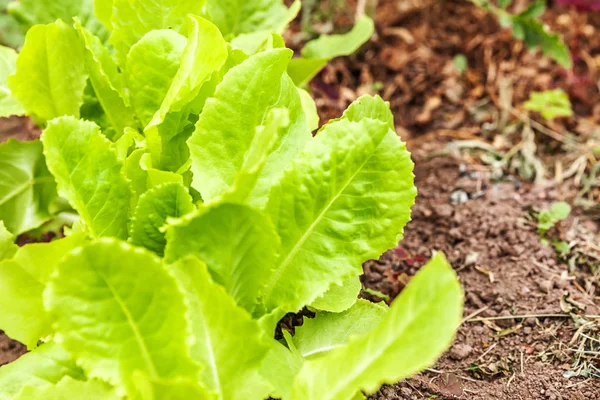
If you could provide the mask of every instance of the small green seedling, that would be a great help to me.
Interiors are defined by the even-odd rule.
[[[543,237],[549,229],[551,229],[554,225],[560,221],[566,219],[570,215],[571,211],[570,205],[565,202],[558,202],[553,204],[549,210],[544,210],[540,211],[537,215],[538,223],[538,233]]]
[[[551,244],[545,236],[547,232],[559,222],[567,218],[571,212],[571,206],[565,202],[558,202],[553,204],[549,210],[542,210],[537,214],[538,224],[538,233],[539,233],[543,244]],[[565,255],[570,252],[570,248],[567,242],[560,240],[552,240],[552,246],[559,255]]]
[[[467,71],[468,67],[468,61],[465,55],[463,54],[457,54],[453,59],[453,63],[456,69],[462,74],[463,74]]]
[[[539,112],[545,120],[550,120],[559,117],[569,117],[573,115],[572,105],[567,94],[561,88],[557,89],[531,93],[530,98],[524,105],[527,110]]]

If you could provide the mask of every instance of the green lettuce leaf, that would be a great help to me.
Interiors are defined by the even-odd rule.
[[[323,295],[312,302],[310,306],[318,310],[327,311],[337,313],[343,312],[353,306],[357,301],[362,285],[358,276],[353,276],[344,280],[341,285],[332,284],[327,291]]]
[[[3,221],[0,220],[0,261],[12,258],[17,251],[18,247],[14,242],[14,237],[11,232],[8,231],[5,226]]]
[[[18,0],[9,4],[8,11],[21,25],[25,32],[35,25],[52,23],[59,19],[69,24],[75,16],[81,19],[85,27],[96,35],[100,36],[103,41],[107,39],[108,33],[101,23],[95,18],[93,10],[93,0]]]
[[[29,115],[35,116],[43,121],[66,115],[79,117],[81,107],[83,103],[83,94],[88,75],[85,70],[84,49],[74,29],[60,20],[54,23],[46,25],[37,25],[30,29],[27,34],[24,46],[17,60],[16,73],[9,77],[8,84],[13,94]]]
[[[0,329],[4,330],[8,336],[21,342],[31,349],[35,348],[40,340],[52,332],[51,324],[52,320],[44,308],[42,295],[51,274],[66,253],[83,243],[83,235],[75,235],[49,243],[32,244],[19,248],[13,258],[0,262],[0,289],[5,296],[0,297],[0,307],[2,311],[0,315]]]
[[[291,60],[289,65],[288,72],[292,79],[298,86],[302,86],[312,79],[330,60],[336,57],[351,55],[359,49],[363,44],[369,40],[375,31],[373,22],[368,16],[364,15],[357,20],[352,30],[345,34],[333,35],[323,35],[318,38],[307,43],[302,51],[302,57]]]
[[[261,373],[273,387],[271,397],[283,399],[289,399],[293,383],[295,377],[302,367],[304,360],[295,347],[288,332],[284,331],[283,333],[291,348],[289,348],[274,339],[270,340],[271,347],[264,360],[261,369]]]
[[[179,284],[183,288],[189,309],[189,317],[194,343],[191,349],[192,358],[205,367],[201,372],[201,382],[210,390],[218,394],[218,399],[239,400],[261,400],[267,397],[271,389],[259,373],[261,363],[269,348],[263,341],[262,332],[257,322],[243,309],[238,307],[222,286],[213,282],[205,264],[195,258],[185,258],[170,267]]]
[[[133,376],[135,387],[134,392],[128,397],[132,400],[216,400],[219,398],[213,393],[208,393],[204,387],[194,380],[190,379],[153,379],[138,371]]]
[[[298,92],[285,72],[292,53],[287,49],[275,49],[257,54],[230,70],[219,85],[213,97],[208,99],[197,123],[195,132],[188,141],[192,160],[193,181],[192,186],[201,193],[205,202],[210,203],[220,198],[224,192],[231,190],[237,174],[244,162],[245,156],[253,141],[257,127],[263,125],[270,110],[274,108],[288,108],[289,125],[286,129],[282,129],[273,150],[268,158],[252,194],[249,199],[250,204],[259,207],[265,204],[271,186],[280,179],[290,160],[300,152],[311,137]]]
[[[204,0],[140,0],[136,1],[126,0],[112,0],[112,13],[111,20],[112,34],[110,41],[114,46],[117,52],[117,57],[123,67],[130,48],[148,33],[154,30],[169,29],[175,32],[181,32],[188,14],[200,15],[204,5]],[[102,11],[103,19],[107,19],[107,4]]]
[[[296,0],[289,10],[284,4],[282,0],[260,0],[256,1],[238,0],[207,0],[204,15],[218,27],[226,39],[230,40],[242,34],[253,34],[259,32],[269,35],[273,32],[281,33],[286,28],[288,23],[295,18],[300,8],[300,1]]]
[[[294,384],[292,400],[345,400],[351,398],[359,391],[373,393],[384,383],[393,383],[409,376],[433,364],[439,355],[449,346],[460,323],[463,297],[461,288],[455,273],[441,254],[437,254],[415,277],[392,305],[389,311],[373,329],[362,335],[352,337],[347,344],[333,349],[322,356],[306,362],[297,376]]]
[[[17,360],[7,365],[0,367],[0,400],[12,400],[27,386],[34,386],[40,389],[50,387],[55,385],[65,377],[69,377],[81,380],[85,379],[84,373],[75,363],[72,359],[69,353],[53,342],[49,342],[41,345],[38,349],[22,356]],[[44,397],[31,397],[28,399],[41,399]]]
[[[166,260],[171,262],[189,255],[196,255],[206,263],[215,281],[224,286],[236,303],[250,312],[254,311],[265,281],[272,273],[272,267],[278,255],[279,241],[272,225],[267,217],[252,209],[241,205],[223,204],[199,211],[170,226],[167,231],[167,245],[165,253]]]
[[[26,386],[14,400],[29,400],[33,399],[56,400],[71,400],[84,395],[86,400],[118,400],[122,398],[112,386],[98,380],[89,380],[85,381],[73,379],[69,377],[65,377],[55,385],[33,386]]]
[[[360,298],[352,307],[341,313],[329,312],[317,312],[315,318],[305,318],[303,325],[297,328],[293,340],[296,348],[303,357],[309,359],[314,359],[327,353],[337,347],[345,345],[351,336],[360,336],[375,328],[386,314],[389,308],[384,305],[372,303]]]
[[[23,115],[25,112],[18,102],[13,96],[8,84],[8,77],[16,72],[17,52],[9,47],[0,46],[0,117],[7,117],[13,115]]]
[[[126,239],[128,232],[127,226],[130,212],[131,192],[129,185],[122,173],[122,166],[109,140],[105,138],[94,123],[75,119],[71,117],[63,117],[49,122],[48,127],[41,136],[48,167],[56,179],[60,195],[67,200],[80,215],[93,236],[113,236]]]
[[[93,5],[94,13],[96,16],[102,23],[108,31],[112,31],[112,12],[114,0],[93,0]]]
[[[320,119],[314,99],[312,97],[306,90],[298,88],[302,103],[302,106],[307,119],[310,131],[314,131],[319,128]]]
[[[115,64],[109,51],[98,38],[84,28],[78,19],[74,24],[80,39],[85,47],[85,64],[90,76],[90,80],[100,104],[108,119],[117,133],[118,137],[122,135],[127,127],[134,127],[133,112],[125,102],[124,90],[124,78]]]
[[[42,144],[38,140],[30,142],[20,142],[13,139],[0,145],[0,219],[9,231],[16,235],[35,229],[51,218],[49,208],[56,197],[56,184],[47,167],[42,151]]]
[[[74,356],[90,377],[98,377],[118,386],[124,386],[129,390],[133,389],[132,375],[135,370],[148,374],[153,379],[187,378],[196,379],[199,367],[188,357],[188,332],[184,315],[186,309],[182,295],[174,280],[164,268],[157,257],[144,249],[136,248],[115,239],[103,238],[72,253],[62,261],[53,275],[44,296],[45,307],[56,317],[55,329],[57,341]]]
[[[132,217],[130,233],[130,242],[135,245],[145,247],[161,256],[163,255],[166,242],[165,236],[162,229],[166,224],[167,218],[179,218],[194,211],[195,207],[191,197],[185,188],[180,183],[168,183],[153,188],[145,193],[141,196]]]
[[[362,261],[379,257],[382,252],[396,244],[403,228],[410,218],[410,210],[416,195],[412,173],[413,165],[406,147],[385,122],[367,118],[357,122],[344,118],[323,127],[286,172],[280,184],[273,189],[267,208],[282,240],[282,255],[276,265],[276,272],[266,285],[264,300],[268,308],[280,305],[285,312],[296,311],[325,293],[332,283],[341,285],[343,280],[360,274]],[[289,285],[294,286],[294,292],[287,289]]]
[[[227,45],[217,28],[213,24],[202,18],[194,16],[189,16],[188,40],[182,55],[180,65],[160,106],[145,129],[148,140],[150,150],[157,167],[176,172],[189,158],[189,152],[186,141],[193,131],[193,125],[189,118],[190,114],[200,113],[201,105],[197,105],[195,101],[199,97],[202,87],[224,66],[229,54]]]
[[[127,63],[125,71],[125,75],[130,97],[131,104],[142,125],[148,125],[164,100],[180,66],[181,59],[186,43],[186,38],[173,30],[166,29],[151,31],[132,46],[127,58]]]
[[[244,156],[244,160],[237,174],[231,191],[224,193],[221,201],[241,204],[245,204],[256,186],[258,180],[266,162],[273,149],[275,143],[280,135],[280,130],[288,127],[289,123],[287,110],[283,109],[272,109],[267,116],[264,125],[257,127],[256,133],[248,150]]]

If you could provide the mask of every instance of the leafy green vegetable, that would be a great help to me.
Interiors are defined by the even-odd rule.
[[[307,43],[302,51],[302,57],[292,60],[289,65],[288,72],[296,84],[300,86],[308,82],[332,59],[336,57],[349,55],[355,52],[359,47],[370,39],[374,32],[374,23],[368,16],[364,15],[357,20],[356,24],[351,31],[345,34],[337,35],[323,36]]]
[[[74,380],[68,376],[53,386],[45,386],[41,387],[35,386],[26,386],[15,399],[20,400],[40,399],[49,400],[69,400],[84,393],[86,398],[90,400],[108,400],[112,399],[117,400],[119,397],[114,388],[103,382],[96,380],[89,380],[85,381],[79,380]]]
[[[13,140],[0,144],[0,219],[9,231],[17,235],[38,227],[50,218],[49,208],[56,196],[56,185],[46,166],[42,152],[42,144],[38,141],[21,143]]]
[[[86,28],[105,40],[108,34],[103,26],[95,17],[93,11],[93,0],[20,0],[11,2],[8,8],[9,12],[21,25],[25,32],[35,25],[42,24],[50,24],[60,19],[66,23],[70,23],[74,17],[79,17],[83,22]]]
[[[123,66],[130,48],[151,31],[165,29],[181,32],[188,15],[200,15],[204,4],[204,0],[167,0],[149,1],[112,0],[112,11],[110,20],[112,31],[110,41],[116,49],[118,59]],[[104,14],[103,19],[107,20]]]
[[[250,312],[254,312],[259,298],[262,296],[265,281],[272,276],[274,264],[279,253],[279,239],[270,220],[260,213],[245,206],[229,204],[224,204],[206,210],[202,210],[169,227],[167,235],[166,261],[174,261],[188,255],[196,255],[207,264],[215,281],[223,286],[239,305],[245,308]],[[256,265],[266,266],[257,270]]]
[[[273,189],[267,209],[282,239],[282,254],[275,267],[275,274],[267,281],[264,298],[267,309],[279,307],[286,311],[296,311],[325,293],[331,284],[342,284],[342,279],[358,275],[362,260],[380,256],[381,249],[395,246],[401,230],[397,229],[409,221],[409,210],[416,194],[412,181],[412,163],[404,146],[386,122],[366,118],[357,123],[345,118],[325,126],[292,163],[278,186]],[[289,292],[281,282],[295,282],[295,292]],[[303,269],[300,265],[312,265],[310,270]]]
[[[13,95],[29,114],[44,121],[66,115],[79,117],[80,108],[83,103],[83,92],[86,84],[87,74],[84,65],[84,48],[73,28],[59,20],[54,23],[46,25],[36,25],[28,31],[24,46],[17,60],[17,66],[15,75],[10,76],[8,82]]]
[[[336,313],[340,313],[352,307],[356,302],[362,286],[358,276],[353,276],[344,280],[341,285],[336,284],[332,284],[327,291],[323,295],[312,302],[311,307],[319,310],[332,312]]]
[[[90,80],[96,95],[109,121],[117,132],[119,136],[124,132],[127,127],[134,126],[133,113],[126,101],[124,85],[124,79],[113,59],[109,51],[101,42],[98,38],[84,28],[80,21],[76,21],[75,26],[80,39],[85,44],[85,65],[90,76]]]
[[[15,72],[16,68],[17,53],[11,48],[0,46],[0,117],[7,117],[13,115],[20,115],[24,114],[24,111],[13,96],[8,84],[8,77]]]
[[[305,400],[350,399],[360,390],[370,393],[375,392],[382,383],[391,383],[404,378],[432,364],[438,356],[450,343],[460,323],[462,311],[462,291],[454,273],[442,255],[438,254],[414,278],[393,304],[389,311],[372,330],[350,339],[345,345],[334,348],[322,356],[306,362],[296,378],[291,399],[296,400]],[[436,338],[433,340],[423,340],[423,338]]]
[[[51,121],[41,137],[49,169],[56,178],[60,195],[69,201],[78,212],[93,236],[113,236],[121,238],[127,238],[127,228],[131,197],[131,191],[122,171],[122,167],[113,148],[94,123],[75,119],[71,117],[64,117]]]
[[[143,194],[140,198],[131,220],[130,242],[137,246],[146,247],[161,256],[163,255],[166,242],[162,229],[166,224],[168,218],[178,218],[195,210],[192,199],[184,186],[178,183],[167,183],[153,188]]]
[[[343,346],[351,336],[359,336],[372,330],[382,319],[389,309],[384,305],[376,304],[360,299],[352,307],[342,312],[318,312],[315,318],[305,320],[303,325],[297,328],[293,339],[295,346],[301,355],[307,359],[314,359],[327,353],[338,346]]]
[[[0,262],[0,288],[6,296],[0,297],[0,305],[3,311],[0,315],[0,324],[8,336],[21,342],[31,349],[35,348],[40,340],[52,332],[51,320],[42,304],[42,294],[55,267],[65,254],[82,243],[82,238],[79,234],[51,243],[33,244],[18,249],[14,257]]]
[[[3,221],[0,221],[0,261],[10,258],[17,252],[18,246],[14,242],[14,237],[6,228]]]
[[[213,282],[205,264],[194,258],[186,258],[173,266],[173,272],[184,292],[189,308],[189,318],[194,344],[191,348],[191,355],[194,360],[205,367],[201,372],[201,379],[209,390],[218,393],[220,399],[262,399],[268,396],[270,388],[259,373],[261,363],[269,348],[264,342],[259,324],[243,309],[238,307],[222,286]],[[238,339],[223,340],[224,337],[228,337],[233,331]]]
[[[530,98],[527,102],[524,103],[524,107],[529,110],[538,112],[546,119],[553,119],[557,117],[568,117],[574,115],[569,97],[563,90],[559,88],[560,89],[548,90],[541,92],[535,92],[531,93]]]
[[[66,257],[58,266],[44,295],[46,307],[56,319],[55,328],[58,340],[77,360],[89,376],[101,378],[131,389],[132,377],[129,371],[142,371],[154,379],[182,377],[194,378],[200,369],[188,356],[186,322],[184,314],[185,308],[182,295],[174,280],[163,267],[159,259],[147,251],[127,245],[114,239],[102,239],[77,250]]]
[[[274,108],[285,108],[289,111],[288,115],[289,121],[287,128],[280,131],[273,150],[269,155],[255,187],[248,201],[257,207],[265,204],[270,186],[281,177],[284,169],[292,158],[300,152],[311,136],[303,111],[300,96],[296,88],[285,73],[292,52],[287,49],[275,49],[255,55],[229,71],[217,88],[214,97],[208,99],[197,123],[194,133],[188,142],[191,152],[193,179],[192,186],[201,193],[204,201],[209,203],[220,198],[221,193],[231,190],[234,184],[237,172],[244,163],[244,157],[251,145],[257,128],[262,125],[269,111]],[[256,93],[262,93],[257,98]]]
[[[13,399],[27,386],[35,387],[41,389],[54,386],[65,377],[70,377],[74,379],[84,379],[85,376],[82,370],[77,366],[68,353],[57,344],[51,342],[42,345],[33,352],[28,353],[22,356],[16,361],[0,368],[0,400],[9,400]]]

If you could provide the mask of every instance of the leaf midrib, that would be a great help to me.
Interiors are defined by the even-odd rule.
[[[125,303],[106,278],[99,270],[95,270],[106,285],[115,300],[123,312],[140,348],[142,356],[147,364],[152,379],[159,379],[159,376],[145,341],[139,330],[136,322]]]
[[[283,262],[279,264],[273,276],[273,277],[265,287],[263,298],[267,300],[273,291],[276,284],[280,279],[282,275],[289,265],[294,256],[298,253],[312,232],[321,221],[324,215],[328,212],[330,208],[346,189],[354,179],[362,170],[364,167],[372,158],[377,151],[383,139],[387,135],[387,131],[380,139],[378,144],[374,148],[372,152],[350,177],[347,181],[326,205],[315,220],[297,242]]]
[[[40,178],[32,178],[28,180],[6,195],[0,199],[0,206],[4,205],[18,196],[24,192],[29,188],[34,186],[38,184],[49,183],[53,180],[49,177],[42,177]]]

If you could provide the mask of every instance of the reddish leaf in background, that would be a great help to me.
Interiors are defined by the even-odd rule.
[[[588,12],[595,11],[600,11],[600,0],[557,0],[558,4],[569,6],[570,5],[575,6],[578,11]]]

